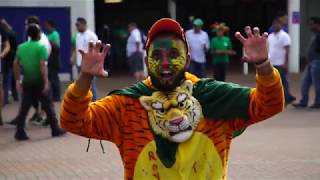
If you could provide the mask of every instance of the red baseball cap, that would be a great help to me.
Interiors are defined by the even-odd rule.
[[[185,34],[183,29],[178,22],[170,18],[162,18],[154,23],[150,29],[148,33],[148,36],[146,44],[146,49],[148,49],[152,41],[160,34],[166,33],[168,34],[172,34],[174,35],[186,43],[186,47],[188,47],[187,44],[186,37],[185,39]],[[187,49],[188,51],[188,48]]]

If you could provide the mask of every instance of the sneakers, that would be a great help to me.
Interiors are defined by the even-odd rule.
[[[297,103],[295,104],[291,104],[296,108],[306,108],[308,106],[306,104]]]
[[[295,104],[291,104],[295,107],[298,108],[306,108],[307,106],[307,105],[299,103]],[[314,109],[320,109],[320,104],[314,104],[309,107],[309,108]]]
[[[47,118],[45,119],[41,122],[41,126],[46,127],[50,125],[50,123],[48,119]]]
[[[16,118],[12,120],[8,122],[7,123],[7,124],[12,125],[17,125],[17,119]]]
[[[290,104],[296,100],[296,97],[292,96],[287,100],[286,100],[285,104],[287,105]]]
[[[66,131],[62,130],[64,129],[58,128],[54,130],[52,130],[52,137],[58,137],[63,135],[66,134]]]
[[[36,117],[38,118],[36,119],[30,122],[33,124],[31,125],[40,126],[42,125],[44,120],[40,117]]]
[[[314,104],[309,107],[312,109],[320,109],[320,104]]]
[[[18,130],[20,131],[16,131],[14,138],[18,141],[24,141],[29,139],[29,138],[25,132],[24,130]]]
[[[24,130],[19,130],[15,132],[14,138],[18,141],[22,141],[29,140],[29,138]],[[64,129],[59,128],[52,131],[52,137],[58,137],[63,135],[66,134],[66,131],[62,130]]]

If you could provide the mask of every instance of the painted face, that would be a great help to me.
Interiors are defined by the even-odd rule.
[[[159,37],[152,42],[148,50],[148,68],[150,76],[158,80],[161,86],[171,86],[177,82],[177,78],[181,78],[181,73],[184,73],[187,61],[186,56],[187,56],[184,42],[178,38],[172,37]]]

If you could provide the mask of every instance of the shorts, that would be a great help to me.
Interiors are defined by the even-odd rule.
[[[136,52],[134,53],[130,56],[128,58],[128,62],[127,60],[129,68],[132,73],[143,71],[143,56],[142,52]]]

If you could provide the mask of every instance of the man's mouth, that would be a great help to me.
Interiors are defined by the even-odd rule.
[[[162,79],[164,80],[168,80],[172,78],[173,74],[171,71],[162,71],[160,74]]]
[[[192,128],[190,125],[189,127],[183,130],[182,130],[175,132],[169,132],[171,137],[172,136],[173,136],[179,133],[192,130]]]

